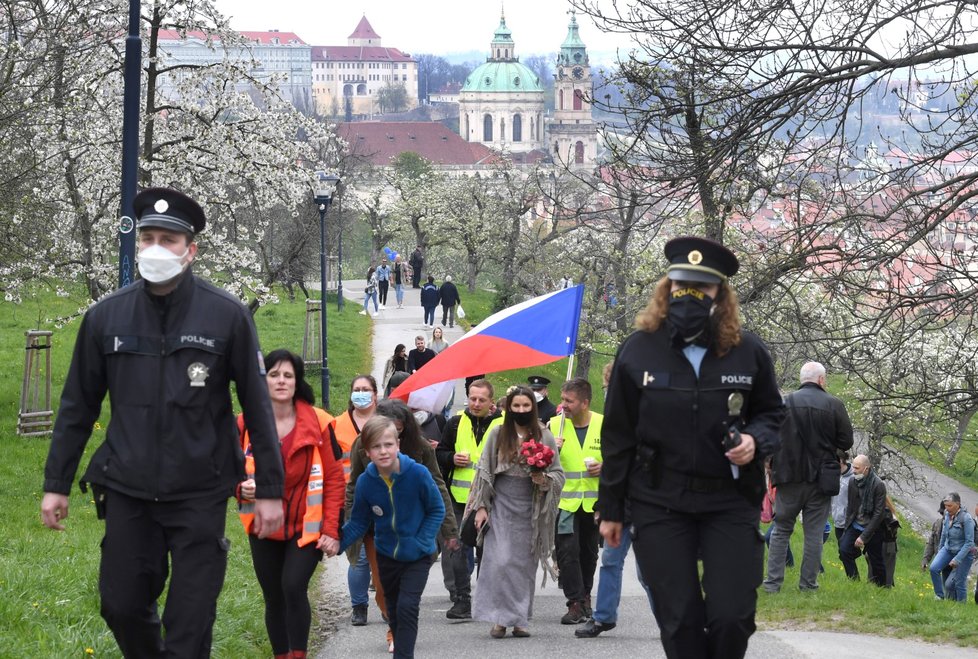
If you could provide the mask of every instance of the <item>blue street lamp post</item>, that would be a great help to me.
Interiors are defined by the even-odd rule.
[[[139,105],[141,67],[140,0],[129,0],[129,26],[125,46],[121,181],[119,237],[120,258],[119,263],[119,287],[132,283],[134,274],[135,242],[133,201],[136,193],[138,161]]]
[[[329,408],[329,379],[327,341],[327,310],[326,299],[327,281],[326,258],[326,214],[337,186],[340,180],[338,176],[322,171],[317,171],[314,192],[314,200],[318,207],[320,220],[321,247],[320,251],[321,299],[320,311],[321,315],[321,374],[322,402],[324,410]]]

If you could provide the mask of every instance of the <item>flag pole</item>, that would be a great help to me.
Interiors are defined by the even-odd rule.
[[[563,441],[564,423],[566,416],[566,412],[562,404],[561,408],[559,428],[558,434],[555,440],[559,449],[562,445]],[[571,379],[571,377],[573,370],[574,354],[570,353],[568,360],[568,367],[565,382]]]

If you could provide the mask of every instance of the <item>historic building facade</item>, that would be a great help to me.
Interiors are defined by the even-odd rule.
[[[519,61],[515,53],[515,42],[503,16],[490,44],[490,54],[486,62],[475,69],[468,77],[459,94],[459,131],[462,138],[469,142],[481,143],[495,150],[512,153],[524,153],[544,149],[544,89],[539,76]]]
[[[586,47],[580,37],[576,16],[572,13],[567,35],[561,47],[556,64],[554,99],[555,110],[552,119],[548,123],[548,147],[554,163],[576,166],[593,166],[596,160],[598,143],[596,126],[593,120],[590,99],[593,93],[593,81]]]
[[[388,85],[403,87],[406,95],[405,111],[418,106],[418,63],[409,55],[395,48],[383,47],[381,38],[364,16],[348,39],[347,46],[312,46],[312,97],[320,114],[334,116],[348,114],[361,117],[368,117],[382,111],[381,90]]]

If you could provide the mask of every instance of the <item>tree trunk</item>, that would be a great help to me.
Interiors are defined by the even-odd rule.
[[[964,413],[959,417],[954,440],[945,460],[945,467],[949,468],[953,467],[957,454],[963,446],[964,438],[971,420],[977,409],[971,408]]]

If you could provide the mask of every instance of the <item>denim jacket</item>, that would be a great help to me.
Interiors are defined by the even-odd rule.
[[[949,514],[945,512],[942,535],[942,549],[955,553],[954,560],[960,564],[975,545],[975,522],[969,513],[962,509],[952,519]]]

